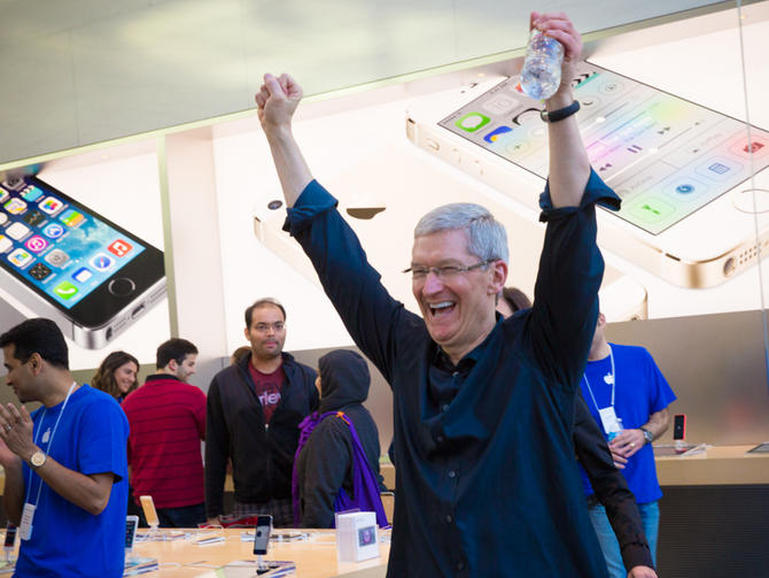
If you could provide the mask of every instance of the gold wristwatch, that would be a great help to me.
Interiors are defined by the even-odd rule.
[[[44,465],[47,459],[46,454],[42,451],[38,449],[38,450],[33,453],[30,457],[29,462],[32,468],[36,469]]]

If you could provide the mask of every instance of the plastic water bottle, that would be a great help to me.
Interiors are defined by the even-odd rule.
[[[557,90],[561,81],[561,67],[564,54],[564,49],[560,42],[536,29],[532,29],[520,78],[521,88],[526,95],[532,98],[540,100],[550,98]]]

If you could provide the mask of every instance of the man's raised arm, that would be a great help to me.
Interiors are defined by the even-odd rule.
[[[534,351],[542,367],[552,374],[556,381],[569,389],[576,388],[583,371],[598,312],[598,293],[604,269],[603,260],[596,244],[597,226],[594,204],[599,203],[613,209],[619,208],[620,200],[591,169],[574,113],[577,109],[571,84],[581,52],[581,38],[570,21],[563,13],[543,14],[532,12],[531,25],[560,42],[564,48],[561,83],[555,94],[547,100],[550,174],[546,191],[550,194],[539,199],[543,210],[540,219],[548,223],[535,290],[534,306],[532,310]]]
[[[292,131],[292,117],[302,97],[302,89],[287,73],[277,77],[271,74],[265,74],[264,83],[255,97],[258,110],[258,116],[268,141],[276,168],[284,193],[285,200],[288,207],[292,207],[303,190],[313,179],[309,168],[294,138]]]
[[[554,207],[578,206],[590,174],[590,164],[581,138],[575,115],[573,114],[561,120],[548,123],[549,163],[549,178],[551,199]],[[545,102],[546,110],[550,113],[566,108],[575,101],[571,82],[575,75],[576,66],[581,54],[582,44],[580,36],[569,19],[562,13],[542,14],[532,11],[530,19],[530,27],[539,29],[562,44],[564,48],[561,83],[556,93]]]
[[[312,262],[324,289],[356,344],[388,379],[392,352],[390,333],[394,326],[393,319],[404,306],[392,298],[381,283],[379,274],[369,263],[358,238],[336,209],[337,200],[320,185],[313,186],[313,177],[292,133],[292,118],[302,96],[301,87],[286,73],[278,77],[268,74],[255,98],[261,123],[268,141],[289,210],[284,228],[297,240]],[[301,211],[296,206],[301,194]]]

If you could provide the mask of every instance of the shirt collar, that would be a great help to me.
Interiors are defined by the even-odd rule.
[[[156,380],[165,380],[169,379],[178,381],[182,382],[179,378],[173,375],[164,373],[157,373],[148,376],[145,381]]]
[[[482,357],[490,341],[492,335],[505,319],[501,315],[497,315],[496,324],[482,342],[472,350],[460,359],[459,363],[454,365],[449,357],[441,347],[433,342],[435,349],[432,361],[433,365],[443,370],[452,372],[455,371],[465,372],[470,370]]]

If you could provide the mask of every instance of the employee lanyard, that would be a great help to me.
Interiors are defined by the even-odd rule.
[[[615,366],[613,356],[613,352],[611,347],[609,344],[611,367],[611,377],[612,385],[611,398],[611,402],[610,407],[614,408],[615,398],[616,376]],[[598,405],[596,399],[594,395],[588,379],[584,371],[583,377],[596,409],[600,412],[601,409]]]
[[[73,391],[77,384],[73,380],[73,382],[69,389],[53,428],[52,432],[50,436],[45,454],[47,459],[50,452],[55,434],[62,416],[66,408],[69,399]],[[44,419],[46,414],[47,409],[44,405],[42,412],[42,415],[40,419],[40,427],[36,433],[33,442],[36,446],[40,432],[43,428]],[[30,505],[36,506],[39,502],[43,484],[43,480],[41,479],[40,484],[35,503]],[[30,497],[32,486],[32,473],[35,470],[31,470],[29,478],[28,485],[27,497]]]

